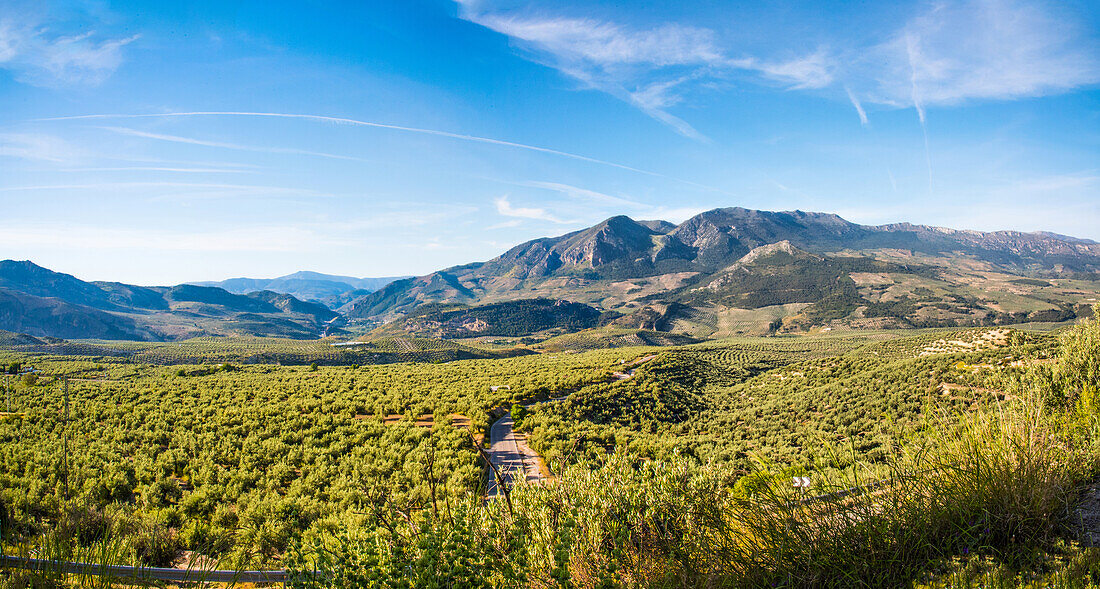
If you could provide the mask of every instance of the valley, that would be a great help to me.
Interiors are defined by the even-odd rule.
[[[430,526],[419,534],[457,533],[464,542],[504,541],[451,529],[451,517],[481,527],[479,512],[522,526],[522,517],[543,518],[558,500],[593,513],[556,524],[545,522],[508,552],[534,559],[546,546],[540,534],[573,535],[573,574],[625,558],[642,558],[629,534],[617,553],[584,546],[615,529],[632,492],[655,493],[646,509],[663,509],[666,501],[714,501],[709,493],[693,499],[661,486],[661,475],[636,465],[652,465],[721,486],[724,510],[765,501],[794,474],[811,476],[814,494],[849,488],[854,480],[884,480],[914,451],[937,446],[936,436],[988,410],[1020,401],[1019,381],[1064,360],[1068,331],[1055,323],[1028,327],[860,331],[712,340],[699,343],[532,352],[510,357],[495,356],[488,347],[471,357],[414,356],[413,338],[394,345],[394,362],[371,364],[359,349],[334,351],[330,344],[257,339],[168,342],[69,342],[6,334],[0,347],[0,364],[36,377],[9,376],[4,383],[9,412],[0,417],[0,499],[5,510],[6,542],[43,542],[52,526],[68,526],[65,541],[48,549],[71,560],[97,547],[104,530],[133,529],[119,538],[140,564],[170,566],[187,553],[217,560],[220,568],[301,567],[296,555],[336,529],[368,534],[396,550],[404,536],[395,525],[407,515]],[[507,502],[472,439],[481,439],[507,484]],[[552,566],[535,560],[525,573],[550,579]],[[500,583],[508,574],[486,561],[481,573]],[[625,494],[607,493],[602,476],[615,476]],[[352,567],[357,557],[347,552],[337,566]],[[703,504],[678,504],[665,517]],[[706,575],[734,574],[719,565]],[[498,497],[477,508],[478,497]]]
[[[1018,536],[1051,559],[1021,566],[997,560],[983,574],[1009,569],[1040,580],[1074,566],[1100,566],[1075,539],[1080,527],[1058,514],[1076,501],[1050,489],[1074,489],[1100,472],[1091,441],[1100,424],[1094,401],[1100,244],[1044,234],[962,232],[915,226],[860,227],[828,214],[717,209],[677,225],[615,217],[586,230],[518,245],[498,258],[417,277],[377,280],[299,273],[278,279],[152,287],[85,281],[26,262],[0,261],[0,359],[6,407],[0,418],[0,546],[28,557],[188,569],[197,559],[225,571],[262,569],[326,586],[427,584],[453,562],[468,563],[452,577],[496,587],[554,586],[555,578],[591,588],[612,577],[623,584],[840,586],[824,580],[869,559],[863,549],[896,554],[893,564],[862,573],[870,586],[928,586],[963,575],[951,559],[972,549],[1012,555]],[[1025,463],[1043,478],[1001,488]],[[1024,446],[1045,452],[1040,459],[1015,453]],[[998,482],[977,474],[1000,468]]]

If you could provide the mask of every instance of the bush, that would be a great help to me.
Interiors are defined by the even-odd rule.
[[[139,563],[146,566],[163,567],[171,566],[178,555],[181,548],[179,541],[176,535],[164,525],[157,523],[145,523],[132,536],[130,542],[134,559]]]

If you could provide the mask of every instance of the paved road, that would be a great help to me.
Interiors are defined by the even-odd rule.
[[[524,439],[513,431],[513,420],[509,411],[490,428],[490,446],[488,452],[490,460],[500,473],[505,485],[510,487],[514,481],[522,477],[531,483],[543,479],[538,467],[537,455],[526,443]],[[496,479],[490,474],[487,496],[492,497],[497,495],[499,491]]]

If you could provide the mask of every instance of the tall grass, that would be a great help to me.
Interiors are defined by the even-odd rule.
[[[79,587],[90,589],[156,585],[154,581],[144,581],[118,574],[110,568],[116,566],[131,567],[166,566],[176,559],[176,551],[168,530],[164,528],[153,528],[127,517],[119,510],[102,511],[74,501],[64,507],[61,518],[41,534],[28,538],[8,539],[3,554],[24,560],[28,568],[0,570],[0,589],[21,589]],[[192,572],[198,581],[191,586],[209,586],[202,580],[206,572],[218,569],[223,564],[220,560],[208,559],[192,552],[182,564],[182,570]],[[86,563],[94,565],[79,573],[65,572],[60,563]],[[32,565],[33,560],[46,562]]]

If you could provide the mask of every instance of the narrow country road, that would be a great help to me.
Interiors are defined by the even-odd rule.
[[[627,372],[612,372],[612,377],[618,380],[625,380],[633,377],[637,367],[657,357],[656,353],[649,355],[634,361],[627,366],[631,366]]]
[[[521,477],[529,482],[537,482],[545,479],[539,466],[541,457],[529,447],[523,434],[516,434],[513,430],[513,420],[510,412],[506,412],[502,418],[491,426],[489,439],[490,445],[487,451],[490,461],[500,473],[504,484],[510,488],[515,480]],[[638,367],[656,358],[658,354],[650,354],[624,365],[625,372],[614,372],[611,377],[616,380],[625,380],[633,377]],[[500,492],[495,476],[491,472],[487,490],[487,497],[497,496]],[[563,401],[568,395],[549,399],[548,402]]]
[[[525,439],[513,432],[513,420],[509,411],[490,428],[490,446],[487,452],[492,463],[500,473],[505,485],[510,487],[515,479],[523,478],[531,483],[543,479],[538,466],[538,456],[526,443]],[[495,497],[500,491],[495,477],[490,473],[487,497]]]

